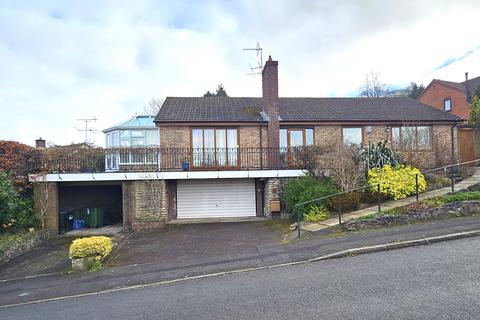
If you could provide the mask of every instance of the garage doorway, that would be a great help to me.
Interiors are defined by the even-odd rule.
[[[59,229],[61,234],[69,232],[88,229],[92,229],[90,234],[102,234],[102,231],[109,233],[117,229],[120,231],[123,227],[122,187],[120,184],[63,184],[59,183]]]
[[[246,217],[256,217],[256,211],[255,184],[255,179],[213,179],[209,180],[179,180],[177,184],[177,219],[198,218]]]

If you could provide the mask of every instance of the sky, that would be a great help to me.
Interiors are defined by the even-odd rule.
[[[480,4],[479,0],[414,0],[351,0],[321,1],[305,0],[185,1],[121,0],[99,1],[0,0],[0,140],[14,140],[31,145],[40,136],[54,144],[65,144],[84,141],[84,134],[78,130],[83,124],[76,119],[97,118],[90,128],[99,130],[88,134],[89,141],[104,146],[103,130],[142,112],[150,100],[170,96],[200,96],[222,83],[230,96],[261,96],[261,76],[247,75],[259,60],[254,51],[243,50],[261,44],[264,60],[270,55],[279,62],[279,90],[282,97],[323,97],[356,96],[368,73],[378,73],[381,81],[394,87],[406,86],[412,81],[426,85],[434,78],[462,82],[466,71],[473,77],[480,76],[480,39],[477,35]]]

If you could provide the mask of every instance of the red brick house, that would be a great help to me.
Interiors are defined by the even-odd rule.
[[[458,116],[468,122],[470,114],[470,106],[474,95],[480,88],[480,77],[468,79],[468,73],[465,73],[465,82],[454,82],[435,79],[430,83],[419,97],[418,101],[434,107],[445,112]],[[461,124],[458,129],[459,160],[462,162],[471,161],[480,157],[480,148],[478,145],[480,142],[480,133],[478,128],[465,124]]]
[[[292,155],[295,149],[307,145],[320,145],[327,142],[344,143],[364,143],[389,139],[395,148],[418,153],[425,162],[426,167],[435,165],[437,149],[454,151],[448,154],[449,162],[456,158],[456,126],[463,119],[408,98],[280,98],[278,92],[278,62],[268,59],[262,73],[263,97],[168,97],[154,119],[160,138],[158,147],[108,148],[99,156],[105,158],[105,169],[98,172],[55,171],[56,166],[45,175],[37,177],[38,185],[47,185],[48,194],[43,193],[41,188],[36,188],[36,206],[38,211],[47,200],[46,226],[57,231],[59,227],[59,212],[86,205],[85,201],[95,203],[112,201],[108,197],[115,196],[116,210],[125,227],[140,228],[161,226],[172,221],[199,218],[225,218],[268,217],[286,212],[282,197],[282,187],[284,180],[305,174]],[[413,143],[404,143],[407,134],[416,136]],[[81,203],[74,199],[83,199]]]
[[[472,79],[468,79],[468,73],[466,73],[466,80],[463,82],[454,82],[436,79],[433,80],[425,89],[422,94],[418,97],[418,101],[444,111],[460,117],[466,120],[468,120],[470,112],[470,105],[472,101],[473,95],[480,87],[480,76]]]

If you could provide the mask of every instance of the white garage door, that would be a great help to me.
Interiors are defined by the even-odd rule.
[[[194,218],[217,217],[247,217],[256,215],[255,194],[255,184],[253,179],[226,179],[224,180],[179,180],[177,184],[177,218]]]

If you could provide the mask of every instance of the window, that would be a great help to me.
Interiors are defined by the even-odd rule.
[[[107,147],[143,147],[141,146],[158,147],[159,145],[159,132],[158,128],[153,130],[125,130],[115,131],[111,133],[107,134]]]
[[[314,143],[314,134],[312,128],[282,128],[279,132],[279,147],[281,148],[294,147],[298,147],[302,146],[311,145]]]
[[[432,147],[432,126],[403,126],[401,127],[392,127],[391,131],[392,147],[398,150],[430,150]]]
[[[362,127],[345,127],[347,128],[343,128],[343,140],[344,144],[362,144],[363,140]]]
[[[237,129],[232,129],[228,128],[222,129],[207,128],[203,129],[197,128],[199,129],[192,129],[193,166],[236,166],[238,162],[238,142],[237,138],[238,134]]]
[[[445,98],[444,101],[444,111],[448,112],[452,110],[452,107],[451,98]]]

